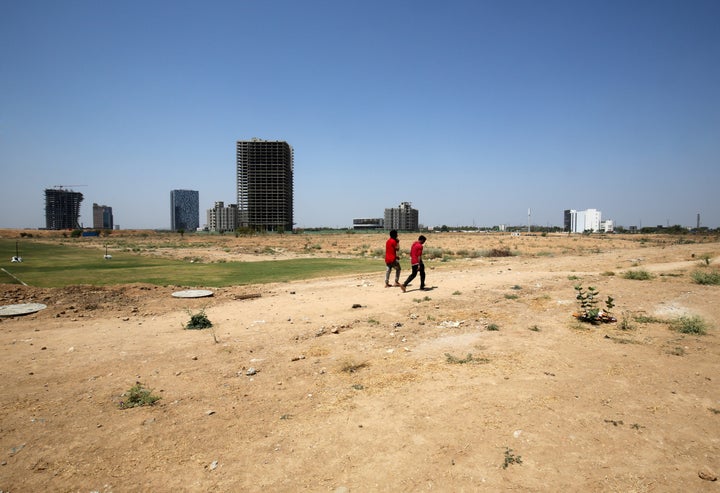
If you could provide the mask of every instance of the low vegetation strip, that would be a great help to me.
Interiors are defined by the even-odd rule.
[[[127,252],[113,253],[112,259],[106,260],[101,251],[68,245],[57,245],[27,242],[23,249],[23,263],[10,263],[10,257],[0,263],[11,275],[0,277],[0,282],[14,284],[20,281],[35,287],[59,287],[82,284],[93,285],[109,285],[135,283],[146,283],[158,285],[197,286],[220,287],[235,285],[260,284],[376,271],[384,269],[376,259],[360,258],[341,259],[327,258],[310,258],[245,262],[203,263],[161,258]],[[0,239],[0,251],[14,250],[16,242]]]

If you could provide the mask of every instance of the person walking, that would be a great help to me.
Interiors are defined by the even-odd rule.
[[[385,262],[386,264],[385,287],[391,287],[389,282],[390,278],[391,270],[395,269],[395,286],[401,286],[399,282],[400,277],[401,267],[398,259],[399,245],[398,234],[397,230],[391,230],[389,234],[390,238],[386,242]]]
[[[426,290],[425,281],[425,273],[424,264],[422,258],[424,244],[426,241],[426,236],[420,235],[417,241],[412,244],[410,252],[412,272],[401,286],[402,291],[405,292],[408,285],[417,275],[419,272],[420,278],[420,290]]]

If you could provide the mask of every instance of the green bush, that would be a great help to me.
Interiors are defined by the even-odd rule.
[[[648,280],[653,279],[653,275],[647,271],[643,269],[639,269],[637,270],[631,270],[627,271],[623,274],[623,278],[631,280]]]
[[[203,309],[198,313],[192,314],[190,319],[185,328],[190,329],[198,330],[212,327],[212,323],[208,318]]]
[[[153,396],[151,390],[144,388],[140,382],[135,382],[137,383],[121,396],[125,399],[120,401],[119,406],[122,409],[153,405],[162,398],[154,395]]]
[[[697,284],[706,285],[720,285],[720,272],[714,270],[710,271],[696,270],[691,275],[692,280]]]
[[[707,331],[707,324],[700,316],[684,316],[679,318],[671,323],[671,328],[681,333],[685,334],[704,335]]]

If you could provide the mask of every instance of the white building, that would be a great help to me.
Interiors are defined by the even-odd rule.
[[[566,231],[573,233],[583,233],[587,231],[598,232],[601,230],[601,211],[594,209],[588,209],[580,211],[570,209],[565,211],[564,226]],[[612,228],[612,221],[610,221],[611,225]]]

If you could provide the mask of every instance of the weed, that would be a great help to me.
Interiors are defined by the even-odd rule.
[[[541,329],[536,325],[534,325],[530,327],[529,328],[530,331],[539,332]]]
[[[708,410],[712,412],[714,414],[720,414],[720,409],[712,408],[708,408]]]
[[[645,315],[636,315],[635,317],[634,315],[634,320],[639,323],[647,324],[648,323],[666,323],[666,320],[657,317]]]
[[[120,409],[126,409],[135,407],[155,405],[153,404],[162,398],[152,394],[151,390],[144,388],[140,382],[136,382],[128,391],[122,394],[123,400],[120,401],[119,405]]]
[[[498,325],[494,323],[490,323],[487,327],[487,330],[490,331],[499,331],[500,329]]]
[[[626,311],[622,311],[622,318],[619,324],[619,328],[625,331],[631,330],[635,329],[631,322]]]
[[[195,314],[191,314],[190,321],[186,324],[185,329],[198,330],[204,329],[212,327],[212,323],[211,322],[206,315],[204,310],[202,310]]]
[[[363,368],[367,367],[369,363],[365,362],[361,363],[355,363],[350,361],[346,361],[341,368],[341,372],[342,371],[346,373],[354,373]]]
[[[630,339],[615,337],[607,335],[604,337],[613,341],[619,344],[639,344],[637,341]]]
[[[506,469],[509,465],[514,464],[521,464],[522,460],[521,456],[515,455],[512,449],[506,447],[504,455],[503,469]]]
[[[459,291],[455,291],[451,294],[455,296],[463,294]]]
[[[442,248],[432,247],[423,250],[423,259],[432,259],[443,258],[444,254]],[[384,256],[384,249],[383,254]]]
[[[696,270],[691,275],[693,282],[703,285],[720,285],[720,272],[715,270],[707,272],[706,271]]]
[[[630,270],[625,272],[622,277],[629,280],[650,280],[654,278],[652,274],[647,271],[643,269],[636,270]]]
[[[684,356],[685,352],[684,348],[682,347],[676,346],[678,347],[675,347],[671,350],[667,351],[668,353],[669,354],[677,356]]]
[[[514,300],[519,298],[519,296],[515,294],[505,294],[504,296],[505,298],[510,300]]]
[[[615,276],[615,272],[611,271],[606,271],[600,274],[603,276],[607,276],[609,277],[611,276]]]
[[[470,352],[463,360],[448,353],[445,353],[446,359],[447,362],[453,364],[460,364],[473,363],[471,364],[486,363],[490,361],[486,358],[475,358]]]
[[[682,316],[671,323],[671,328],[676,331],[685,334],[704,335],[707,331],[707,324],[700,316]]]
[[[511,287],[511,289],[516,290],[522,290],[522,287],[519,285],[515,285]]]
[[[414,302],[419,303],[425,301],[431,301],[431,298],[427,296],[426,295],[423,299],[415,298],[413,300]]]
[[[379,321],[373,318],[370,318],[367,320],[368,324],[373,325],[379,325],[380,323]]]
[[[569,275],[568,278],[568,280],[572,280],[571,281],[575,280],[579,280],[580,278],[578,276],[574,275]]]

